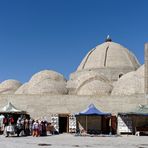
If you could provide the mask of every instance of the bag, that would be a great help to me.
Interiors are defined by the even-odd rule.
[[[6,131],[8,132],[12,132],[10,133],[14,132],[14,126],[10,125],[11,126],[7,126]]]

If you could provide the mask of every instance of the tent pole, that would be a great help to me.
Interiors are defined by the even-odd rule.
[[[87,132],[87,114],[86,116],[86,134]]]

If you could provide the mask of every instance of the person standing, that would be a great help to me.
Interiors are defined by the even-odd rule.
[[[32,130],[33,128],[33,132],[32,136],[35,137],[33,136],[38,137],[39,135],[39,123],[37,119],[33,124]]]

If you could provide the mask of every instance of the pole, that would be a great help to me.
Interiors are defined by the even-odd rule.
[[[87,114],[86,116],[86,134],[87,132]]]
[[[148,104],[148,43],[145,43],[145,65],[144,70],[145,68],[144,75],[145,89],[145,94],[146,104]]]
[[[112,120],[110,116],[109,119],[109,126],[110,130],[109,135],[112,135]]]

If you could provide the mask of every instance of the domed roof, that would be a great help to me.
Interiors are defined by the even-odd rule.
[[[42,71],[41,71],[33,75],[28,83],[26,83],[15,92],[17,94],[67,94],[66,83],[66,79],[64,79],[64,77],[60,74],[54,71],[48,70],[44,70]]]
[[[1,83],[0,84],[0,94],[13,94],[22,84],[18,81],[17,80],[13,80],[9,79],[10,80],[6,80]]]
[[[61,81],[57,81],[49,79],[48,79],[41,81],[36,84],[37,85],[32,85],[32,83],[29,84],[28,94],[67,94],[66,83],[67,82]]]
[[[34,85],[35,84],[44,80],[49,79],[57,81],[65,81],[64,76],[63,78],[63,74],[62,76],[61,74],[51,70],[44,70],[42,71],[41,71],[37,73],[32,76],[29,82]]]
[[[110,94],[112,89],[112,85],[111,85],[109,80],[103,75],[102,75],[99,73],[95,71],[85,71],[81,73],[80,72],[78,77],[77,78],[74,74],[74,79],[70,79],[72,80],[68,81],[67,86],[68,89],[70,94],[85,95],[108,95]]]
[[[102,96],[106,95],[110,95],[112,88],[113,87],[109,84],[103,81],[99,80],[92,80],[91,82],[87,83],[86,84],[81,86],[77,92],[78,95],[98,95]]]
[[[145,65],[144,64],[138,68],[136,72],[137,75],[144,78],[144,67]]]
[[[144,93],[144,66],[142,66],[136,71],[130,72],[124,75],[116,82],[112,91],[111,95],[128,95],[139,94]]]
[[[131,70],[136,70],[139,66],[140,65],[138,61],[132,52],[131,52],[126,48],[117,43],[109,41],[107,41],[102,44],[97,46],[94,48],[89,52],[88,53],[82,61],[78,68],[77,67],[77,71],[80,71],[84,69],[89,69],[106,68],[117,68],[122,67],[127,68],[131,68]]]
[[[28,94],[28,86],[29,88],[28,83],[25,83],[19,87],[15,92],[15,94]]]

